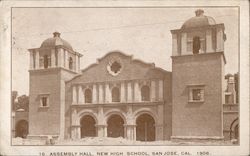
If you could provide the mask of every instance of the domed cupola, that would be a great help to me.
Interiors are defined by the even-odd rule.
[[[49,38],[43,41],[40,47],[38,48],[29,49],[30,55],[30,70],[39,70],[39,71],[43,69],[47,70],[48,69],[54,68],[67,70],[71,72],[78,73],[80,70],[80,57],[83,55],[73,50],[72,46],[66,41],[61,38],[59,32],[54,32],[52,38]]]
[[[224,23],[216,24],[215,19],[209,16],[205,16],[203,10],[199,9],[195,11],[195,17],[193,17],[184,22],[184,23],[180,29],[171,30],[172,36],[172,40],[173,56],[194,55],[207,53],[222,52],[224,51],[224,41],[226,40],[226,36],[224,32]]]
[[[214,19],[215,18],[209,17],[211,16],[206,16],[204,15],[204,11],[201,9],[199,9],[195,11],[195,14],[196,16],[189,19],[183,24],[181,28],[183,29],[192,28],[206,26],[215,25],[216,23]]]
[[[55,48],[57,46],[62,46],[62,47],[67,49],[73,51],[73,49],[71,45],[66,41],[64,40],[60,37],[60,33],[58,32],[54,32],[53,35],[55,35],[51,38],[49,38],[42,42],[41,46],[39,47],[42,49],[48,49]]]

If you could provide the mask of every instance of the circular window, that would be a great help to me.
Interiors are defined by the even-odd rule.
[[[119,74],[121,72],[122,66],[120,62],[121,61],[113,60],[111,61],[110,61],[107,67],[108,72],[112,75],[115,76]]]

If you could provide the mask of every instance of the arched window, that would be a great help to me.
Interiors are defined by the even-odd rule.
[[[198,54],[201,47],[200,37],[197,37],[197,36],[193,38],[193,54]]]
[[[85,103],[92,103],[92,93],[91,89],[86,89],[84,93],[85,99]]]
[[[112,102],[120,102],[120,92],[119,88],[115,87],[112,89]]]
[[[150,101],[150,88],[146,85],[144,85],[141,89],[141,97],[142,101]]]
[[[73,67],[73,61],[72,57],[69,57],[69,69],[71,69],[72,71]]]
[[[44,63],[44,68],[48,68],[49,62],[49,60],[48,55],[44,55],[44,59],[43,57]]]

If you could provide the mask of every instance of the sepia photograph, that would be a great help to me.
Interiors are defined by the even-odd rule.
[[[12,93],[13,123],[12,127],[13,137],[13,145],[17,144],[26,145],[34,144],[43,145],[69,145],[73,144],[88,145],[106,144],[111,145],[151,144],[176,145],[208,144],[237,145],[239,133],[239,111],[238,88],[239,79],[238,66],[238,26],[238,7],[208,8],[129,8],[12,8]]]
[[[234,150],[244,145],[242,141],[248,137],[243,129],[250,131],[242,123],[242,116],[248,118],[245,110],[249,110],[249,103],[241,99],[248,91],[244,92],[240,86],[245,80],[246,75],[242,73],[242,53],[250,53],[241,49],[241,9],[239,5],[229,5],[171,6],[158,5],[144,6],[127,5],[119,6],[81,6],[63,5],[17,5],[10,7],[9,13],[10,51],[10,95],[9,99],[10,105],[5,109],[9,116],[9,129],[3,130],[1,125],[1,135],[9,134],[9,147],[17,149],[29,149],[36,148],[36,155],[41,156],[166,156],[216,155],[208,149],[215,147]],[[197,147],[205,147],[194,152],[188,151]],[[73,149],[71,147],[78,148],[67,152],[58,149]],[[44,147],[57,149],[47,152]],[[86,150],[88,146],[93,150]],[[0,147],[5,146],[1,142]],[[229,155],[229,152],[221,155]],[[160,150],[151,150],[155,148]]]

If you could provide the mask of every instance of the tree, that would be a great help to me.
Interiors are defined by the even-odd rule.
[[[18,99],[18,103],[16,109],[16,110],[19,109],[24,109],[25,111],[29,111],[29,96],[23,95],[21,96],[19,96]]]

